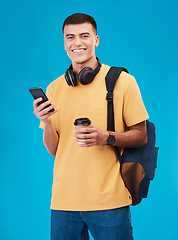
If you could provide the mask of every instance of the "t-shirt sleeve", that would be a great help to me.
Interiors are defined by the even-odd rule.
[[[129,81],[124,93],[124,98],[123,115],[124,121],[127,127],[132,126],[148,119],[149,117],[143,102],[142,99],[140,91],[136,81],[134,77],[131,77],[130,81]]]

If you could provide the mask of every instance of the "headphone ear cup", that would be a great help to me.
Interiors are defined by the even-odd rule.
[[[85,85],[93,81],[93,69],[89,67],[86,67],[84,68],[80,71],[78,75],[78,79],[81,84]]]
[[[71,86],[76,86],[77,84],[77,80],[76,82],[75,76],[72,70],[73,69],[68,69],[65,74],[65,78],[68,85]]]

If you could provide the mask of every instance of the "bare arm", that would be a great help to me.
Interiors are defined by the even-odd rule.
[[[38,102],[39,102],[43,99],[39,98],[35,100],[33,104],[34,108],[34,114],[42,121],[43,121],[44,126],[43,139],[45,145],[48,151],[51,155],[55,157],[59,140],[59,137],[52,124],[52,121],[51,116],[57,112],[57,110],[53,111],[55,112],[50,112],[48,111],[55,107],[55,105],[52,105],[47,108],[43,109],[46,106],[50,104],[50,101],[48,101],[38,106]]]
[[[144,121],[140,123],[129,127],[128,131],[122,133],[116,132],[113,133],[116,139],[114,146],[129,148],[135,147],[139,147],[145,145],[147,141],[147,135],[146,122]],[[80,132],[76,132],[75,137],[76,135],[76,141],[84,144],[78,145],[82,147],[87,147],[101,145],[105,145],[107,144],[107,140],[109,136],[109,133],[101,128],[98,127],[94,125],[90,126],[92,127],[80,129]]]
[[[127,148],[140,147],[146,144],[147,142],[147,132],[146,123],[145,121],[138,124],[134,125],[130,127],[129,127],[128,131],[127,131],[123,133],[118,133],[114,134],[116,139],[115,146],[123,147]]]
[[[59,137],[57,133],[54,129],[52,124],[51,122],[49,123],[44,123],[44,124],[43,141],[48,151],[51,155],[55,157],[56,156],[57,146],[58,148]]]

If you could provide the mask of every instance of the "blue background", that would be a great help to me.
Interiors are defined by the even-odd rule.
[[[52,181],[52,175],[54,159],[47,152],[42,141],[42,130],[38,129],[39,121],[33,114],[32,99],[28,91],[29,87],[41,86],[44,90],[49,83],[65,72],[70,63],[63,46],[62,23],[67,16],[76,12],[83,12],[93,15],[98,25],[98,34],[100,38],[100,44],[96,52],[102,63],[118,66],[125,66],[136,79],[141,90],[142,96],[151,120],[155,122],[157,131],[157,144],[160,148],[157,172],[154,180],[151,184],[148,199],[145,199],[138,207],[131,207],[134,230],[134,236],[136,240],[178,240],[177,226],[178,200],[178,157],[177,153],[178,137],[177,89],[178,85],[177,57],[178,53],[178,1],[172,0],[130,1],[132,0],[106,2],[100,1],[48,1],[30,0],[20,1],[0,0],[0,59],[1,97],[1,129],[0,186],[0,240],[48,240],[50,229],[50,204]]]

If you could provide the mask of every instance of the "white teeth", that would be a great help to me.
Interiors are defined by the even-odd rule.
[[[76,49],[72,51],[75,53],[79,53],[84,51],[84,49]]]

